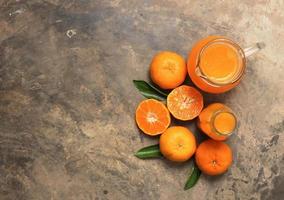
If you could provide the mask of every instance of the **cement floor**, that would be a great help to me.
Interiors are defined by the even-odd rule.
[[[284,4],[282,0],[265,1],[261,0],[219,1],[214,0],[192,1],[170,0],[82,0],[78,1],[56,0],[0,0],[0,194],[0,199],[24,199],[28,200],[55,199],[78,200],[93,199],[98,200],[109,199],[174,200],[191,199],[195,200],[216,199],[220,200],[241,199],[262,199],[277,200],[284,199],[283,146],[284,120],[284,13]],[[162,159],[145,161],[134,158],[133,153],[139,148],[157,142],[158,138],[149,138],[139,133],[134,121],[134,113],[137,105],[143,98],[132,85],[132,79],[148,79],[148,67],[152,57],[157,52],[163,50],[175,51],[186,57],[191,48],[196,41],[211,34],[225,35],[237,41],[243,48],[261,40],[267,47],[256,55],[249,58],[245,77],[239,86],[230,92],[220,95],[205,94],[205,103],[216,102],[223,102],[232,108],[238,116],[239,124],[236,132],[228,141],[234,152],[234,163],[228,172],[222,176],[213,178],[202,175],[197,185],[189,191],[183,191],[184,183],[192,165],[191,161],[184,164],[174,164]],[[194,122],[182,123],[187,126],[200,138],[200,133],[194,129]]]

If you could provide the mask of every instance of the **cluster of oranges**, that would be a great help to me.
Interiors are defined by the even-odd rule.
[[[183,162],[189,159],[195,154],[196,164],[203,173],[210,175],[216,175],[224,173],[232,163],[232,152],[229,146],[223,142],[211,139],[207,139],[198,146],[194,135],[188,128],[180,126],[173,126],[169,127],[171,123],[171,115],[176,119],[184,121],[191,120],[199,116],[203,109],[203,96],[198,90],[193,87],[185,85],[181,85],[185,80],[187,72],[186,62],[183,57],[173,52],[161,52],[154,56],[150,66],[150,74],[152,81],[162,89],[171,90],[167,97],[166,106],[163,102],[153,99],[148,99],[141,102],[138,106],[136,112],[136,122],[139,128],[146,134],[152,136],[160,135],[159,144],[160,151],[164,157],[172,161],[179,162]]]

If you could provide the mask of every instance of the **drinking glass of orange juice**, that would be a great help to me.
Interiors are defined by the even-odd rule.
[[[259,50],[263,47],[263,43],[258,43],[253,46],[249,48],[243,49],[237,44],[231,40],[225,37],[221,36],[210,36],[203,39],[196,43],[192,49],[189,56],[187,66],[188,64],[188,69],[189,75],[194,84],[201,89],[206,92],[213,93],[222,93],[227,91],[233,88],[238,85],[244,73],[246,66],[246,57],[250,56]]]
[[[223,104],[219,103],[213,103],[208,106],[204,109],[203,110],[198,117],[198,119],[197,124],[200,129],[212,139],[221,141],[225,140],[232,134],[235,129],[237,124],[237,120],[235,115],[231,109]]]

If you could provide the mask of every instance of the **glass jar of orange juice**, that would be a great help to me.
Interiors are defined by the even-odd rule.
[[[212,139],[221,141],[225,140],[232,134],[235,129],[237,124],[237,120],[235,115],[231,109],[223,104],[219,103],[213,103],[206,107],[199,115],[197,123],[199,128]]]
[[[201,40],[195,44],[190,53],[187,64],[188,68],[189,75],[194,84],[202,90],[206,92],[213,93],[222,93],[227,91],[233,88],[238,85],[244,73],[246,65],[246,58],[261,49],[265,45],[262,43],[258,43],[253,46],[249,48],[243,49],[237,44],[231,40],[227,38],[220,36],[210,36]]]

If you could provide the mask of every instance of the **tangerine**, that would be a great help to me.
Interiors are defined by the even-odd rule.
[[[198,116],[202,110],[203,106],[203,97],[201,93],[196,89],[190,86],[183,85],[178,87],[171,91],[167,98],[167,105],[168,109],[172,115],[176,118],[184,121],[186,120],[190,120]]]
[[[164,132],[168,127],[170,125],[171,119],[169,112],[165,105],[159,101],[152,99],[148,99],[143,101],[138,105],[138,106],[136,110],[136,122],[139,128],[146,134],[152,136],[158,135]]]
[[[229,146],[225,143],[220,141],[216,141],[211,139],[208,139],[200,144],[197,149],[196,152],[195,157],[196,163],[200,170],[204,173],[210,175],[218,175],[223,173],[228,169],[232,162],[233,157],[232,152]]]
[[[196,142],[195,137],[187,128],[180,126],[174,126],[169,128],[161,135],[159,143],[160,146],[160,150],[163,155],[163,156],[172,161],[181,162],[185,161],[192,157],[196,149]]]
[[[168,51],[164,51],[155,55],[153,59],[152,60],[150,67],[150,75],[153,82],[163,89],[172,89],[182,84],[184,81],[186,77],[187,72],[186,63],[183,57],[176,53]]]

